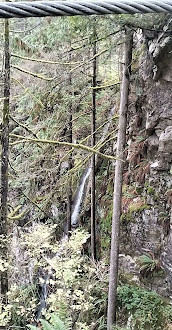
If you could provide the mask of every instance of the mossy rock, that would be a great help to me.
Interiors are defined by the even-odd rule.
[[[129,208],[129,212],[131,213],[136,212],[140,212],[147,209],[150,209],[150,205],[146,204],[147,203],[143,204],[139,202],[137,203],[130,204]]]

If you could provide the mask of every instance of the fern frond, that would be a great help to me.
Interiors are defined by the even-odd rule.
[[[54,329],[55,330],[67,330],[65,324],[60,319],[57,315],[53,314],[51,318],[51,324],[53,325]]]
[[[41,323],[43,327],[43,330],[55,330],[53,326],[51,326],[49,322],[45,320],[41,320]]]
[[[38,330],[38,328],[34,326],[30,325],[27,326],[27,327],[32,330]]]

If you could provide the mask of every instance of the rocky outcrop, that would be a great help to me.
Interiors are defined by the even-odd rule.
[[[172,38],[168,32],[172,25],[172,19],[171,17],[158,35],[147,42],[147,49],[141,54],[139,68],[132,80],[131,94],[130,97],[134,104],[131,103],[129,110],[128,137],[129,150],[128,155],[128,164],[129,180],[128,184],[135,187],[136,192],[141,195],[140,199],[144,200],[145,207],[141,208],[130,213],[130,217],[123,222],[121,234],[121,251],[122,257],[120,263],[122,271],[131,272],[135,276],[137,266],[133,269],[137,256],[147,253],[154,259],[159,260],[160,265],[164,270],[163,276],[155,277],[152,281],[152,288],[158,292],[166,296],[172,296],[172,215],[170,221],[171,207],[171,198],[168,197],[172,188],[172,99],[171,95],[172,87]],[[133,267],[126,266],[130,256],[134,260],[129,262]],[[141,145],[140,141],[144,141],[144,150]],[[144,168],[146,168],[144,176],[143,175]],[[142,179],[140,175],[142,169]],[[137,143],[138,148],[134,147]]]

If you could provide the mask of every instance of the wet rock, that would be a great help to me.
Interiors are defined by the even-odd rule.
[[[133,274],[138,274],[138,268],[136,262],[136,258],[132,258],[130,255],[120,254],[119,255],[119,264],[120,270],[126,273]]]
[[[164,31],[150,37],[148,41],[148,49],[145,53],[141,55],[139,73],[139,79],[137,76],[137,89],[142,90],[142,93],[135,102],[135,106],[132,104],[129,115],[128,139],[129,149],[129,153],[133,141],[137,144],[137,137],[146,136],[145,144],[147,149],[142,157],[150,163],[150,172],[146,174],[146,183],[142,183],[141,194],[149,208],[132,213],[132,220],[122,224],[120,253],[126,255],[120,258],[120,266],[124,272],[134,272],[132,262],[132,260],[136,261],[136,257],[145,253],[151,253],[156,259],[161,260],[166,273],[161,277],[156,277],[151,284],[152,289],[165,296],[172,295],[172,224],[170,228],[170,219],[171,205],[168,201],[168,191],[172,189],[172,176],[170,170],[172,167],[172,100],[171,96],[172,84],[172,38],[168,33],[168,29],[171,29],[172,22],[171,18],[166,20],[166,26],[160,29]],[[130,175],[130,184],[137,185],[137,182],[132,181],[132,175]],[[145,281],[144,286],[150,289],[149,281]],[[129,170],[131,173],[131,163],[130,158],[128,155]],[[135,166],[135,171],[139,170],[140,163]],[[134,119],[139,116],[139,125]],[[152,188],[152,194],[147,193],[150,187]],[[127,256],[130,255],[131,259]]]
[[[164,164],[167,169],[170,167],[170,163],[172,162],[172,126],[167,126],[169,127],[166,127],[165,131],[161,133],[159,140],[159,149],[158,149],[161,161],[162,162],[166,163]]]
[[[158,248],[161,244],[162,239],[161,234],[162,231],[160,226],[158,224],[158,209],[152,207],[152,209],[148,210],[144,210],[136,219],[136,223],[132,225],[131,226],[131,232],[133,243],[133,244],[137,250],[141,254],[149,251],[153,253],[156,253]]]
[[[149,48],[149,54],[151,54],[153,61],[154,64],[153,69],[153,79],[156,81],[160,79],[163,79],[167,81],[172,81],[172,73],[171,69],[172,59],[172,55],[171,51],[172,47],[172,38],[170,34],[168,32],[169,29],[171,29],[172,23],[171,17],[163,28],[163,31],[159,33],[160,34],[153,39],[148,42]]]
[[[149,136],[147,140],[146,140],[148,147],[147,151],[149,159],[152,160],[156,158],[154,157],[156,157],[159,145],[159,140],[157,135],[156,134],[152,134],[154,135]]]
[[[162,263],[164,268],[165,268],[167,274],[167,278],[168,284],[170,288],[170,297],[172,301],[172,252],[171,254],[172,248],[172,211],[171,211],[170,228],[170,232],[163,252],[161,256]]]

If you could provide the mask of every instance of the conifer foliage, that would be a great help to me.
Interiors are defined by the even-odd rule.
[[[166,20],[166,15],[141,15],[137,14],[97,17],[51,17],[4,21],[5,31],[0,32],[0,56],[3,61],[0,79],[1,103],[0,127],[1,143],[1,201],[0,244],[0,285],[1,289],[0,310],[0,329],[85,330],[122,329],[132,323],[132,330],[160,329],[163,319],[164,329],[168,329],[171,319],[171,306],[155,293],[147,291],[147,279],[159,275],[163,277],[165,273],[158,257],[142,255],[137,260],[140,283],[132,285],[130,277],[118,270],[120,224],[128,228],[134,220],[135,215],[150,208],[145,197],[145,192],[153,197],[154,189],[147,186],[146,179],[150,172],[150,163],[147,158],[145,137],[140,136],[131,143],[129,153],[126,134],[129,121],[128,108],[138,100],[135,88],[139,60],[139,56],[144,56],[147,51],[145,40],[141,32],[158,30],[161,21]],[[137,307],[138,301],[147,315],[147,320]],[[151,317],[147,307],[151,305]]]

